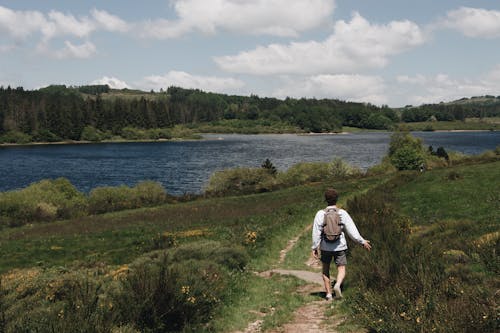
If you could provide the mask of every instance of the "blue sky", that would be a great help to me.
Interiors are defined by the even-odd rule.
[[[81,85],[106,83],[115,88],[132,88],[157,91],[173,85],[231,94],[285,97],[334,98],[391,106],[418,105],[481,95],[500,95],[500,1],[477,1],[325,0],[229,0],[68,1],[0,0],[0,85],[34,89],[51,84]]]

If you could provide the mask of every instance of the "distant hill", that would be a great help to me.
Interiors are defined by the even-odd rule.
[[[467,105],[474,104],[483,105],[500,104],[500,95],[496,97],[491,95],[487,95],[483,96],[478,96],[467,98],[465,97],[458,100],[453,101],[445,103],[445,104],[450,105]]]

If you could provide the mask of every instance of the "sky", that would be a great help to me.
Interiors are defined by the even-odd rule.
[[[140,1],[116,0],[99,1],[34,0],[0,0],[0,85],[36,89],[52,84],[74,85],[105,84],[118,89],[126,88],[158,91],[173,86],[230,94],[283,98],[330,98],[398,107],[451,101],[465,97],[500,94],[500,0],[455,1],[451,0],[153,0]]]

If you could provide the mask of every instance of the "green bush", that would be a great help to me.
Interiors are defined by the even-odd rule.
[[[2,276],[0,283],[0,330],[5,333],[30,332],[46,333],[59,332],[96,333],[120,332],[124,333],[157,332],[203,331],[203,324],[210,320],[214,312],[222,302],[228,292],[232,269],[242,270],[248,260],[248,256],[243,249],[222,246],[215,242],[203,242],[183,245],[169,252],[157,251],[148,253],[138,258],[130,264],[114,268],[101,265],[92,269],[44,268],[16,269]]]
[[[422,150],[422,143],[420,139],[412,136],[409,132],[405,131],[395,131],[391,136],[389,147],[388,155],[391,156],[398,150],[402,148],[408,147],[412,148],[416,150]]]
[[[15,270],[6,275],[5,283],[1,291],[3,296],[4,324],[2,332],[8,333],[29,332],[49,333],[56,332],[75,332],[79,333],[90,332],[104,333],[110,332],[112,325],[109,303],[105,301],[104,293],[101,282],[95,278],[95,272],[77,271],[68,272],[65,268],[42,270],[37,269]]]
[[[366,172],[367,176],[387,174],[395,172],[397,170],[391,162],[388,156],[385,156],[380,163],[369,168]]]
[[[337,156],[330,164],[330,176],[334,178],[335,179],[343,179],[356,175],[361,175],[362,173],[360,169],[353,167],[346,162],[341,158]]]
[[[226,289],[227,274],[218,264],[203,260],[195,260],[186,258],[181,262],[172,262],[166,255],[155,259],[138,261],[130,266],[130,272],[122,282],[121,287],[116,294],[112,297],[118,322],[122,325],[127,324],[135,327],[142,332],[164,332],[193,330],[209,320],[214,311],[221,302]]]
[[[419,170],[424,164],[425,160],[425,156],[421,140],[410,135],[408,132],[399,131],[392,134],[390,143],[388,155],[391,162],[398,170]]]
[[[14,226],[37,221],[48,221],[61,218],[67,218],[85,215],[87,210],[87,201],[84,195],[80,192],[65,178],[59,178],[55,180],[45,180],[32,184],[25,189],[0,193],[0,221],[4,224]]]
[[[105,134],[101,131],[91,126],[85,126],[83,130],[81,135],[80,140],[87,141],[98,142],[104,139],[105,138]]]
[[[170,129],[166,128],[159,128],[157,129],[151,129],[147,131],[147,135],[149,139],[156,140],[163,139],[167,139],[167,140],[172,138],[172,134]]]
[[[391,155],[390,159],[392,164],[399,170],[418,170],[422,165],[423,167],[425,161],[424,156],[421,150],[415,149],[411,147],[402,147],[397,150]]]
[[[49,130],[45,129],[40,129],[40,130],[34,133],[33,134],[33,141],[42,142],[57,142],[62,141],[62,138],[53,133]]]
[[[205,190],[208,195],[221,195],[244,194],[263,192],[272,190],[276,185],[276,179],[266,170],[262,168],[237,168],[233,169],[225,170],[215,172],[210,178]]]
[[[114,187],[99,187],[92,190],[89,195],[89,212],[92,214],[96,214],[121,210],[137,208],[148,206],[158,205],[164,203],[166,199],[166,193],[162,185],[156,182],[150,181],[144,181],[131,188],[125,185]]]
[[[143,140],[148,139],[148,136],[145,130],[130,127],[126,127],[121,130],[120,136],[121,135],[124,139],[131,140]]]
[[[450,250],[451,240],[443,239],[443,235],[448,229],[450,234],[457,235],[457,231],[449,229],[454,226],[466,235],[470,235],[466,228],[474,227],[474,223],[440,222],[432,237],[431,230],[419,235],[411,235],[410,220],[398,213],[393,191],[401,186],[408,176],[404,174],[390,182],[353,199],[348,201],[347,209],[353,217],[362,233],[371,240],[373,247],[371,253],[354,248],[351,252],[353,267],[353,295],[347,299],[348,304],[354,311],[356,319],[369,329],[378,332],[494,332],[497,327],[493,295],[484,289],[486,276],[468,264],[473,260],[462,249]],[[469,242],[460,241],[456,244],[466,248],[475,246],[474,252],[485,250],[484,254],[477,255],[481,260],[483,255],[488,262],[496,252],[493,248],[499,234],[491,233]],[[437,241],[432,240],[434,236],[439,237]]]
[[[279,184],[285,186],[291,186],[303,184],[310,182],[314,182],[323,181],[330,176],[331,169],[329,163],[319,162],[304,162],[293,165],[287,171],[278,174],[277,179]]]
[[[0,136],[0,143],[7,143],[24,144],[32,142],[33,140],[31,136],[27,134],[23,133],[19,131],[10,131]]]

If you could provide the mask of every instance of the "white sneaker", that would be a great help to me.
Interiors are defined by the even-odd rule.
[[[341,298],[343,297],[342,294],[341,290],[339,285],[335,285],[333,289],[335,293],[336,298]]]
[[[325,301],[331,301],[333,298],[332,294],[327,294],[325,299],[327,300]]]

